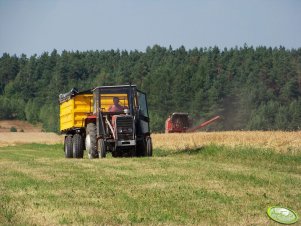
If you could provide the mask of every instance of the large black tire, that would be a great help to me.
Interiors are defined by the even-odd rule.
[[[152,142],[151,137],[146,137],[141,141],[137,142],[136,151],[137,156],[140,157],[144,157],[148,156],[148,157],[152,156]]]
[[[79,134],[75,134],[73,137],[73,157],[76,158],[83,158],[84,152],[84,145],[82,136]]]
[[[99,155],[97,149],[97,140],[96,135],[97,137],[96,125],[93,123],[89,123],[86,128],[86,135],[85,144],[89,159],[98,158],[99,158]]]
[[[145,152],[144,138],[143,140],[137,141],[136,148],[136,156],[139,157],[143,157]]]
[[[73,136],[69,135],[65,137],[64,146],[65,157],[68,158],[73,158],[73,152],[72,137]]]
[[[98,142],[98,148],[100,155],[101,158],[105,158],[106,156],[106,152],[107,150],[105,142],[103,139],[99,139]]]
[[[145,141],[146,147],[145,151],[146,150],[145,156],[151,157],[153,153],[152,154],[153,150],[152,145],[152,141],[151,137],[146,137]]]

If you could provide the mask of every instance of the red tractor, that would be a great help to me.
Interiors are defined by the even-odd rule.
[[[165,133],[177,133],[190,132],[194,132],[206,126],[219,119],[220,119],[220,116],[216,116],[213,118],[200,124],[200,125],[194,127],[190,127],[192,126],[192,121],[189,117],[189,115],[190,114],[186,113],[175,112],[169,116],[165,123]]]

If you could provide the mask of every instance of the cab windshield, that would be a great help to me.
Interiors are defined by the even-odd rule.
[[[130,109],[131,107],[130,100],[130,96],[131,92],[130,91],[130,87],[100,87],[95,89],[99,89],[100,99],[100,105],[99,105],[102,112],[106,113],[107,112],[124,112],[125,109]],[[132,89],[132,94],[134,91],[134,86]]]
[[[128,95],[126,94],[114,93],[112,94],[101,94],[100,102],[101,110],[104,112],[121,112],[125,109],[128,109],[129,107]]]

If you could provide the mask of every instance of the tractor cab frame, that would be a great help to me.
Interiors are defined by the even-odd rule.
[[[125,85],[123,86],[104,86],[93,88],[93,99],[94,101],[93,114],[96,120],[96,131],[98,146],[98,151],[102,157],[105,157],[105,152],[110,151],[115,156],[131,155],[144,156],[152,156],[151,144],[147,144],[151,142],[150,135],[149,118],[146,95],[145,93],[137,89],[137,87],[133,85]],[[106,105],[108,98],[112,99],[116,98],[121,99],[123,111],[117,111],[113,112],[109,111]]]

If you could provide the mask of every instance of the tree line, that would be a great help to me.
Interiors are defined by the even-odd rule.
[[[176,49],[163,47],[156,45],[143,51],[127,51],[123,50],[72,52],[68,51],[45,53],[28,57],[24,55],[18,56],[4,53],[0,59],[0,119],[20,119],[35,123],[41,122],[46,131],[59,131],[59,111],[58,94],[67,92],[75,87],[79,90],[86,90],[100,85],[134,84],[147,93],[151,120],[151,128],[153,132],[160,132],[164,130],[164,123],[169,114],[173,112],[189,112],[196,124],[215,115],[220,115],[223,119],[209,127],[213,130],[299,130],[301,125],[301,49],[287,49],[281,46],[276,48],[246,46],[220,50],[218,47],[185,49],[184,45]]]

